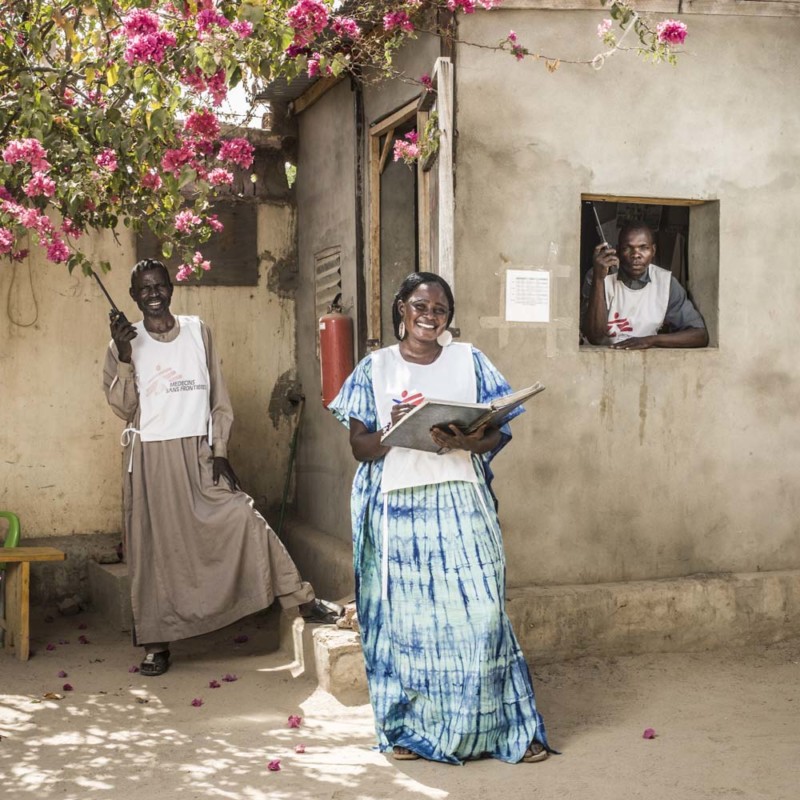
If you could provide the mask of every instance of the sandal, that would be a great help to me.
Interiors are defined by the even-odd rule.
[[[392,758],[395,760],[404,761],[417,760],[421,758],[420,755],[404,747],[393,747],[392,754]]]
[[[525,752],[521,760],[524,763],[536,763],[546,760],[549,756],[548,752],[539,742],[532,742]]]
[[[309,623],[328,624],[333,625],[342,615],[344,608],[338,604],[328,601],[322,600],[317,598],[313,601],[313,605],[310,610],[306,614],[301,613],[302,618]]]
[[[162,675],[169,669],[170,661],[170,650],[165,650],[154,653],[148,653],[140,665],[140,675],[149,677]]]

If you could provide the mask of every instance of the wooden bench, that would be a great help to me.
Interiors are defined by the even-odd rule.
[[[52,547],[13,547],[0,549],[0,564],[5,563],[6,567],[3,583],[5,587],[5,619],[0,619],[0,625],[5,631],[5,650],[10,653],[16,652],[18,660],[28,661],[30,645],[30,619],[29,602],[30,580],[30,563],[36,561],[63,561],[66,557],[64,552]]]

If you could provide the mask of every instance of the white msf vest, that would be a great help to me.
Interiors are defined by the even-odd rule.
[[[415,394],[437,399],[473,403],[477,401],[477,385],[471,345],[464,343],[453,343],[443,349],[436,361],[429,365],[420,365],[403,360],[398,344],[372,353],[372,381],[380,425],[384,427],[390,423],[392,406],[399,402],[405,402]],[[472,463],[471,453],[459,450],[440,455],[432,453],[393,446],[385,456],[381,488],[384,494],[394,490],[457,480],[478,483],[478,478]]]
[[[134,366],[140,406],[140,419],[138,432],[142,441],[159,441],[206,435],[211,439],[209,374],[199,318],[194,316],[178,316],[179,335],[172,342],[161,342],[153,338],[140,322],[134,324],[138,334],[132,341],[132,362]]]
[[[622,342],[630,338],[655,335],[664,322],[668,305],[671,280],[671,272],[650,263],[648,270],[650,281],[640,290],[631,289],[618,279],[619,273],[605,277],[605,296],[608,309],[608,336],[613,343]]]

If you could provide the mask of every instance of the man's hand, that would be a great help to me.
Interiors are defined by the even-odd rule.
[[[615,250],[606,243],[601,243],[593,250],[593,281],[595,282],[604,280],[606,276],[618,269],[620,263]]]
[[[219,480],[221,476],[225,478],[229,484],[232,491],[242,490],[238,478],[235,473],[227,458],[214,456],[212,468],[213,483],[215,486],[219,484]]]
[[[137,336],[137,331],[124,315],[120,314],[112,319],[110,323],[110,329],[112,338],[117,348],[119,360],[125,363],[130,363],[131,359],[132,349],[130,342]]]
[[[611,345],[612,349],[629,349],[636,350],[649,349],[655,346],[656,342],[656,336],[647,336],[645,337],[632,337],[618,343]]]

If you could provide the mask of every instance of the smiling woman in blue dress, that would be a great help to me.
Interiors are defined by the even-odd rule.
[[[413,273],[402,283],[391,308],[397,344],[374,352],[360,362],[329,407],[349,429],[352,452],[360,463],[354,480],[352,500],[356,597],[369,685],[380,749],[399,759],[424,758],[453,764],[488,755],[511,763],[543,761],[549,752],[543,721],[537,710],[529,671],[504,609],[505,562],[499,525],[490,486],[490,460],[512,439],[508,426],[481,429],[468,436],[457,430],[431,432],[435,443],[449,452],[444,455],[381,445],[382,431],[415,407],[402,399],[418,395],[454,401],[487,403],[511,392],[509,385],[483,354],[469,344],[454,343],[447,329],[455,313],[453,295],[447,282],[433,273]]]

